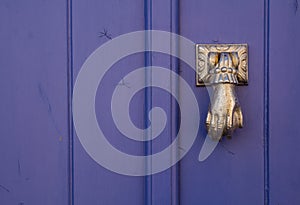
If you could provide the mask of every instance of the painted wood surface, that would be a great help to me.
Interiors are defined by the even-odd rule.
[[[199,135],[189,153],[180,163],[180,204],[184,205],[195,204],[220,204],[224,205],[241,204],[263,204],[264,198],[264,150],[263,141],[264,137],[263,133],[264,83],[264,62],[263,58],[264,54],[264,6],[263,1],[256,0],[252,1],[245,1],[235,0],[228,2],[219,0],[203,1],[192,0],[180,3],[180,34],[189,38],[198,43],[247,43],[249,46],[249,87],[237,87],[237,94],[242,107],[244,118],[244,128],[235,132],[233,136],[232,140],[225,140],[221,142],[213,153],[205,162],[198,162],[198,156],[206,135],[204,124],[207,112],[209,98],[205,88],[194,88],[199,104],[199,108],[202,114]],[[195,73],[183,65],[181,75],[194,85]]]
[[[297,83],[300,65],[296,58],[300,53],[299,28],[299,9],[297,0],[265,1],[216,0],[206,1],[191,0],[178,2],[177,0],[163,1],[152,0],[142,1],[119,0],[103,1],[92,0],[88,1],[73,0],[63,1],[36,1],[1,0],[0,5],[0,93],[1,97],[0,106],[0,204],[6,205],[15,204],[75,205],[88,204],[174,205],[219,204],[225,205],[246,204],[300,204],[300,166],[297,157],[300,131],[297,111],[299,87]],[[177,165],[165,171],[148,178],[124,176],[112,172],[100,166],[90,158],[81,145],[72,126],[70,107],[72,87],[80,68],[89,55],[101,45],[122,34],[143,29],[151,25],[144,14],[152,11],[152,29],[177,32],[197,43],[249,43],[249,87],[237,87],[237,90],[245,120],[245,127],[235,133],[232,140],[225,140],[220,143],[212,155],[204,162],[199,162],[197,158],[206,135],[204,124],[209,102],[206,89],[194,87],[195,73],[181,61],[179,68],[177,60],[163,54],[153,53],[151,60],[153,65],[162,66],[179,72],[189,83],[198,99],[201,118],[200,130],[195,143],[185,158]],[[130,82],[123,82],[122,78],[129,72],[145,65],[145,53],[139,53],[117,62],[107,74],[97,90],[96,109],[99,124],[114,147],[131,154],[142,155],[146,152],[144,144],[127,139],[116,129],[110,111],[110,103],[112,92],[116,86],[130,86]],[[164,108],[168,117],[168,124],[161,136],[152,142],[152,152],[157,152],[166,147],[172,140],[176,131],[177,105],[168,93],[159,89],[152,89],[151,104]],[[145,90],[141,90],[133,99],[130,108],[131,120],[140,128],[145,127]],[[146,79],[142,75],[139,79],[142,83]],[[152,3],[152,9],[144,3]]]
[[[144,29],[144,6],[142,1],[121,1],[117,0],[107,1],[99,1],[95,0],[89,1],[72,0],[72,21],[73,28],[72,32],[73,40],[73,67],[74,73],[73,78],[75,79],[83,63],[92,52],[101,45],[122,34]],[[93,160],[86,152],[80,143],[75,132],[74,135],[74,204],[78,205],[83,204],[131,204],[136,205],[144,203],[144,178],[125,176],[112,172],[102,167]],[[96,109],[99,125],[110,143],[118,149],[131,154],[143,154],[144,148],[143,143],[137,143],[123,136],[116,128],[113,121],[110,110],[112,93],[116,86],[130,86],[130,82],[119,83],[127,73],[144,65],[144,59],[143,54],[138,54],[122,60],[114,65],[100,84],[97,94],[96,101]],[[135,110],[132,114],[132,117],[139,126],[143,126],[143,112],[144,96],[142,92],[135,97],[133,104]],[[140,80],[145,81],[142,75]]]
[[[152,141],[153,153],[159,152],[165,149],[176,137],[178,130],[178,106],[176,101],[171,94],[162,89],[154,88],[152,96],[153,107],[157,106],[162,108],[166,113],[168,117],[166,127],[159,137]],[[179,186],[178,171],[178,164],[161,173],[156,174],[152,176],[152,205],[169,204],[177,205],[179,201],[178,200],[179,195],[178,190]],[[152,29],[157,30],[161,30],[176,33],[178,33],[178,8],[179,6],[178,1],[152,1],[152,12],[153,14]],[[170,56],[155,52],[157,53],[153,53],[152,62],[154,66],[160,66],[171,70],[178,73],[178,61]],[[172,83],[175,83],[178,89],[178,82],[172,82],[171,78],[163,78],[159,76],[155,76],[155,78],[160,78],[161,81],[166,81],[172,88]]]
[[[6,205],[15,204],[21,205],[32,204],[56,205],[68,204],[68,145],[69,139],[68,132],[67,59],[66,28],[66,2],[57,0],[49,1],[42,1],[32,0],[28,1],[2,0],[0,4],[0,37],[1,41],[0,52],[0,94],[1,98],[0,105],[0,134],[0,204]]]
[[[300,63],[298,59],[300,55],[300,13],[297,0],[289,1],[270,1],[270,31],[269,42],[270,46],[269,51],[269,107],[270,111],[269,128],[269,157],[270,161],[269,170],[269,178],[270,204],[300,204],[300,165],[298,156],[300,144],[300,131],[299,112],[298,110],[300,102],[299,94],[300,92],[299,80],[300,70]]]

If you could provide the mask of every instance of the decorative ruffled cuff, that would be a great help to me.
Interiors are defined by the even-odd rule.
[[[237,75],[237,70],[234,68],[228,68],[225,67],[221,68],[217,68],[213,70],[211,81],[212,84],[223,83],[227,83],[238,84]]]

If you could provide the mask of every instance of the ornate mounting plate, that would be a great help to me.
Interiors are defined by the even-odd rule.
[[[216,65],[220,59],[221,54],[230,55],[230,61],[232,58],[232,66],[236,68],[236,73],[237,85],[248,85],[248,48],[247,44],[196,44],[196,86],[204,86],[214,84]]]

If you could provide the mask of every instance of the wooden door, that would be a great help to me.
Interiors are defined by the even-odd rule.
[[[300,164],[297,157],[300,140],[300,132],[298,116],[299,90],[297,83],[300,65],[296,57],[300,55],[300,20],[297,0],[231,0],[227,1],[215,0],[162,1],[154,0],[116,0],[104,1],[94,0],[38,1],[1,0],[0,5],[0,55],[0,89],[1,99],[0,108],[1,132],[0,149],[0,205],[19,204],[68,205],[97,204],[112,205],[116,204],[147,205],[187,205],[210,204],[214,205],[263,204],[283,204],[296,205],[300,203]],[[152,125],[147,116],[153,107],[163,108],[167,120],[164,128],[157,138],[145,142],[133,140],[124,135],[116,125],[111,110],[111,102],[115,88],[131,91],[135,82],[142,85],[156,81],[162,82],[175,89],[179,99],[184,101],[186,97],[179,79],[183,79],[192,91],[198,104],[200,123],[193,128],[199,129],[191,149],[185,150],[186,154],[178,163],[155,174],[135,176],[118,173],[95,161],[82,142],[73,121],[73,100],[74,86],[84,65],[95,50],[118,39],[121,35],[143,30],[159,30],[178,34],[194,43],[247,43],[249,47],[249,85],[237,87],[237,94],[244,114],[244,128],[236,131],[231,140],[222,140],[206,161],[198,162],[198,156],[207,134],[204,124],[210,99],[206,89],[195,86],[195,70],[180,58],[186,50],[179,46],[179,41],[170,41],[170,50],[176,48],[177,58],[166,53],[141,51],[125,56],[112,65],[99,84],[95,99],[95,107],[97,122],[108,142],[118,150],[133,156],[153,155],[167,148],[175,141],[181,125],[182,109],[179,102],[167,91],[156,86],[141,89],[133,95],[128,110],[132,123],[142,130]],[[159,66],[178,74],[176,78],[151,75],[147,66]],[[151,35],[136,39],[136,44],[151,49]],[[136,76],[134,82],[127,79],[127,75],[144,66],[144,73]],[[148,160],[143,164],[132,165],[132,170],[142,170],[150,164]],[[127,108],[121,100],[117,105],[120,110]],[[189,118],[187,124],[194,123],[193,118]],[[192,106],[188,112],[196,114]],[[120,161],[123,166],[127,166],[126,161]],[[108,154],[107,159],[116,162]]]

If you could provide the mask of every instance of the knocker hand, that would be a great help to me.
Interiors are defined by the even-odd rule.
[[[222,136],[231,137],[232,132],[238,127],[240,128],[243,127],[243,118],[241,108],[238,102],[237,97],[235,91],[235,84],[225,83],[227,84],[217,84],[213,85],[213,94],[211,100],[211,102],[206,121],[207,131],[208,129],[208,134],[212,139],[212,140],[216,141],[220,140]]]

